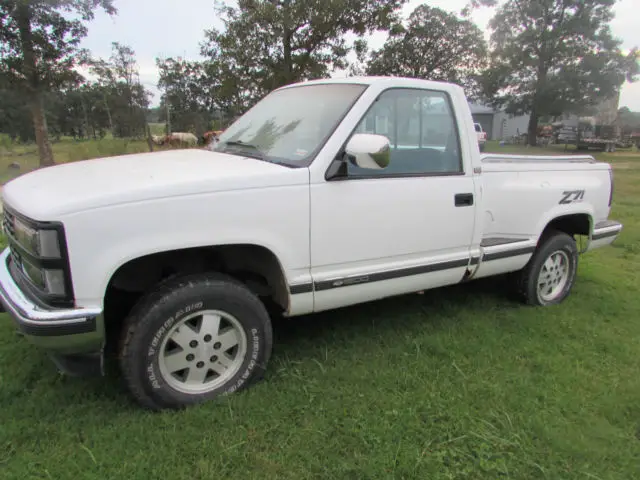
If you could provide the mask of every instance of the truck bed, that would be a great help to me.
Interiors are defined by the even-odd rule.
[[[484,237],[488,239],[495,237],[521,239],[533,239],[544,227],[547,222],[559,216],[580,213],[590,216],[594,225],[607,219],[610,211],[610,196],[612,185],[609,164],[597,161],[591,156],[536,156],[487,154],[481,156],[482,166],[484,209]]]
[[[539,233],[553,220],[567,216],[578,217],[584,235],[593,235],[587,244],[581,246],[585,251],[609,244],[621,229],[620,223],[608,221],[612,183],[610,164],[597,161],[589,155],[548,156],[493,154],[481,154],[482,200],[483,210],[480,215],[483,234],[477,254],[482,258],[495,258],[499,261],[481,262],[473,277],[479,278],[509,270],[514,271],[523,268],[537,246]]]

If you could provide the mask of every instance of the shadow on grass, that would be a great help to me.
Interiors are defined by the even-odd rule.
[[[489,278],[476,280],[468,283],[428,290],[421,294],[402,295],[333,310],[291,318],[278,317],[273,319],[274,333],[274,358],[285,353],[301,340],[323,343],[336,332],[346,329],[364,336],[363,341],[367,340],[367,336],[376,337],[382,334],[396,330],[401,318],[403,327],[420,326],[426,321],[436,328],[454,320],[446,314],[463,305],[479,305],[487,301],[493,301],[502,308],[520,308],[521,305],[510,291],[509,276],[497,276]],[[376,328],[375,334],[370,328],[373,318],[375,322]],[[304,355],[304,352],[296,352],[297,355]]]
[[[415,294],[403,295],[320,313],[302,316],[289,319],[280,317],[273,319],[274,335],[274,346],[266,381],[278,375],[273,365],[284,362],[302,362],[317,355],[318,346],[334,343],[343,344],[348,348],[346,338],[354,338],[362,345],[375,344],[381,336],[397,334],[399,326],[409,332],[425,327],[425,321],[434,329],[446,328],[471,316],[459,316],[460,305],[483,312],[483,304],[494,303],[502,309],[521,307],[509,295],[509,277],[499,276],[458,285],[425,291],[423,295]],[[105,377],[68,377],[57,373],[54,366],[48,360],[44,352],[32,352],[33,371],[24,379],[29,383],[45,384],[47,393],[59,411],[51,413],[50,422],[60,415],[91,415],[91,411],[108,409],[112,414],[125,417],[139,414],[140,408],[129,394],[119,369],[116,357],[110,355],[105,362]],[[3,402],[30,402],[31,394],[26,388],[22,395],[5,396]],[[455,318],[447,314],[457,312]],[[68,401],[61,400],[68,395]],[[375,329],[370,327],[375,321]]]

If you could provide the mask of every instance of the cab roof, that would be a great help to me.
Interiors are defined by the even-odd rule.
[[[311,80],[299,82],[280,87],[282,89],[306,85],[329,84],[359,84],[364,85],[385,87],[387,88],[392,86],[405,87],[430,88],[444,89],[449,88],[462,88],[457,85],[452,83],[405,77],[377,76],[355,76],[351,77],[330,78]]]

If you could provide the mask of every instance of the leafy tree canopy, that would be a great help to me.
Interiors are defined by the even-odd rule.
[[[206,37],[201,49],[203,56],[208,58],[207,68],[219,79],[219,97],[227,99],[229,109],[242,110],[270,90],[292,82],[327,76],[332,70],[347,68],[347,55],[353,46],[348,43],[346,36],[351,33],[360,36],[379,29],[386,29],[399,21],[399,9],[407,0],[239,0],[236,7],[217,5],[217,11],[224,23],[224,30],[211,29],[205,33]]]
[[[460,19],[455,15],[438,8],[420,5],[410,15],[406,26],[399,25],[391,31],[388,39],[381,49],[374,52],[366,70],[367,74],[376,75],[403,76],[451,82],[463,85],[470,97],[476,96],[477,88],[476,79],[482,68],[486,66],[487,47],[481,30],[469,20]]]
[[[108,60],[100,59],[90,59],[86,61],[90,66],[90,70],[98,78],[91,86],[93,90],[99,90],[102,94],[103,105],[106,110],[107,115],[113,135],[125,137],[138,137],[146,135],[146,110],[149,105],[150,92],[141,83],[139,77],[139,70],[134,51],[130,46],[112,42],[112,53]]]
[[[638,55],[636,49],[626,56],[620,50],[620,41],[612,36],[609,24],[613,17],[612,7],[616,0],[507,0],[498,10],[490,25],[492,32],[491,42],[493,47],[492,66],[486,73],[484,79],[485,90],[497,106],[505,106],[509,113],[531,113],[529,128],[529,144],[535,144],[538,117],[548,115],[553,116],[568,112],[578,112],[616,94],[625,80],[633,81],[638,73]]]
[[[0,0],[0,74],[4,83],[12,89],[24,92],[27,96],[34,123],[36,137],[39,149],[41,166],[53,164],[53,157],[48,137],[48,131],[43,102],[45,93],[80,80],[74,69],[81,53],[78,45],[87,32],[86,23],[93,19],[95,10],[101,8],[111,15],[116,13],[112,0]]]
[[[219,86],[218,77],[210,72],[204,62],[190,61],[179,58],[168,58],[163,60],[157,59],[157,65],[160,73],[158,87],[163,92],[161,104],[160,119],[167,120],[167,131],[169,127],[174,131],[192,131],[199,135],[208,130],[214,113],[218,111],[220,107],[217,96]]]

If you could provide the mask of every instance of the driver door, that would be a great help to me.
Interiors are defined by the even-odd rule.
[[[314,310],[318,311],[459,282],[463,277],[468,265],[474,225],[474,184],[471,172],[464,169],[457,126],[451,100],[445,91],[393,87],[383,92],[362,119],[353,134],[370,133],[387,136],[391,145],[391,160],[388,167],[377,170],[361,168],[349,163],[346,177],[311,185],[311,271],[315,289]]]

